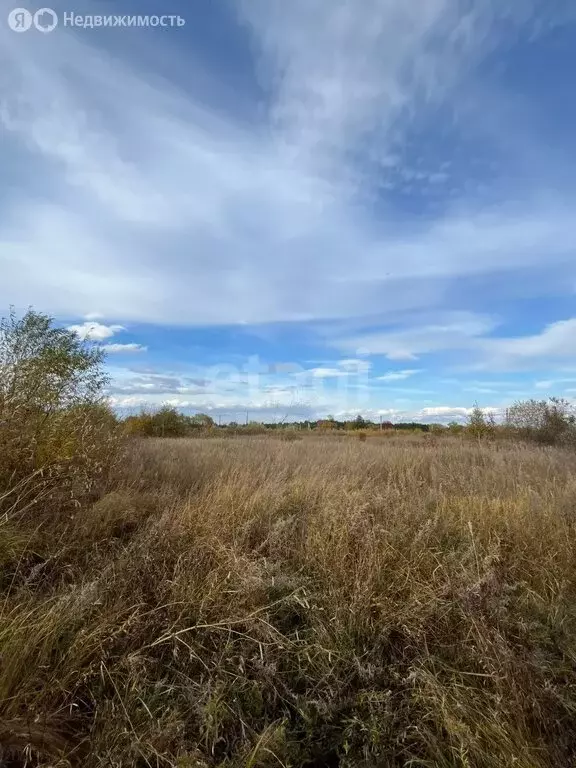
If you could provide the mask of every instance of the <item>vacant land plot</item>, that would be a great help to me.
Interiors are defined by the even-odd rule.
[[[0,629],[0,740],[5,765],[164,766],[469,766],[533,768],[576,764],[576,457],[559,449],[443,438],[437,442],[418,438],[358,439],[244,437],[227,439],[134,441],[94,495],[94,501],[62,516],[24,515],[0,521],[1,610]]]

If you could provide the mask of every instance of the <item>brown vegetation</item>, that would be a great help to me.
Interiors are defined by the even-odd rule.
[[[128,445],[100,499],[67,517],[38,525],[33,518],[0,526],[3,590],[0,632],[0,739],[7,764],[22,766],[27,758],[44,765],[265,766],[339,765],[526,766],[570,765],[576,755],[573,721],[576,704],[576,565],[574,554],[576,481],[573,455],[558,449],[444,439],[434,446],[422,438],[359,441],[315,437],[291,443],[262,436],[232,439],[139,441]]]
[[[477,411],[469,428],[458,435],[438,431],[429,434],[359,431],[323,434],[285,430],[238,436],[200,423],[202,439],[121,438],[114,417],[104,406],[98,352],[62,330],[54,334],[48,317],[31,314],[0,329],[0,766],[222,768],[289,766],[435,766],[541,768],[576,764],[576,480],[574,451],[564,447],[514,442],[517,436],[569,446],[573,423],[557,401],[512,413],[517,422],[499,431]],[[152,434],[165,434],[173,416],[167,412],[152,422]]]

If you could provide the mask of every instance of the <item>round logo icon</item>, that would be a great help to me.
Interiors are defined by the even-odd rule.
[[[58,24],[58,18],[56,12],[50,8],[42,8],[34,14],[33,22],[37,30],[43,33],[48,33],[54,30]]]
[[[21,8],[16,8],[11,11],[8,16],[8,24],[11,30],[18,32],[24,32],[30,29],[33,22],[33,16],[27,9]]]

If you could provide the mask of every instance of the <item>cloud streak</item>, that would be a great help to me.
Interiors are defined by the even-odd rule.
[[[103,351],[108,354],[127,354],[142,353],[146,352],[148,348],[146,346],[136,343],[128,343],[124,344],[118,343],[108,344],[102,346]]]
[[[376,378],[380,381],[390,382],[407,380],[409,378],[421,372],[420,369],[404,369],[406,370],[392,371]]]
[[[38,46],[2,30],[2,123],[11,146],[43,172],[43,195],[21,187],[8,203],[0,236],[3,272],[11,276],[0,288],[0,301],[38,304],[61,315],[75,315],[88,305],[121,321],[140,320],[201,325],[313,320],[422,309],[441,302],[448,285],[467,275],[494,274],[538,264],[545,246],[550,265],[567,270],[576,240],[571,201],[523,195],[516,205],[484,210],[472,200],[455,201],[440,218],[424,220],[416,228],[399,224],[385,196],[379,196],[375,218],[364,206],[407,150],[411,131],[428,120],[429,110],[450,103],[460,83],[472,78],[476,67],[501,37],[501,12],[490,2],[482,10],[463,12],[460,2],[434,0],[423,7],[387,0],[368,0],[360,14],[349,0],[311,3],[240,3],[240,15],[251,34],[260,58],[254,62],[267,85],[268,107],[260,124],[249,127],[207,100],[192,76],[187,92],[174,83],[169,88],[145,67],[131,67],[127,58],[95,47],[61,30]],[[73,80],[64,73],[81,59],[86,64]]]

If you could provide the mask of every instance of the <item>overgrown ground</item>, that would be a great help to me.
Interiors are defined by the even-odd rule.
[[[94,492],[94,501],[66,514],[43,514],[40,509],[0,522],[0,742],[4,766],[230,766],[450,766],[531,768],[576,765],[576,455],[559,449],[445,438],[438,441],[415,437],[308,438],[291,441],[270,437],[192,440],[144,440],[130,443],[110,476]]]

